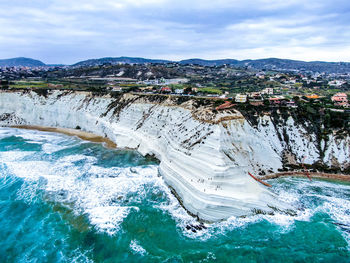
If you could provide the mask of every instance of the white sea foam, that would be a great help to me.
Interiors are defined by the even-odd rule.
[[[151,204],[156,208],[170,214],[184,234],[188,237],[206,239],[225,232],[264,220],[280,226],[285,231],[289,231],[293,227],[295,220],[302,221],[309,221],[316,212],[324,212],[329,214],[336,223],[350,225],[350,218],[349,213],[350,201],[344,198],[345,193],[349,194],[350,189],[349,185],[334,184],[330,182],[315,180],[311,182],[303,179],[286,178],[283,183],[273,182],[275,191],[281,200],[303,209],[298,212],[297,216],[291,216],[283,214],[267,215],[258,215],[245,218],[232,217],[225,221],[212,224],[206,224],[207,229],[195,233],[185,230],[187,225],[199,223],[187,213],[172,194],[162,178],[158,176],[158,166],[154,165],[142,167],[123,168],[117,167],[106,168],[97,165],[97,158],[80,154],[69,155],[52,162],[44,161],[32,161],[28,160],[36,152],[26,152],[13,151],[9,152],[0,152],[0,164],[5,165],[8,173],[32,182],[32,184],[26,184],[18,193],[18,197],[33,202],[37,189],[43,189],[54,201],[73,203],[74,211],[78,214],[86,214],[91,222],[98,230],[113,234],[119,232],[121,224],[131,211],[138,211],[137,207],[123,203],[124,198],[131,195],[133,204],[140,202],[146,198],[146,190],[151,188],[152,192],[156,194],[160,192],[166,196],[167,201]],[[68,140],[60,135],[50,135],[52,146],[61,141],[68,145],[76,143],[75,139]],[[309,207],[304,199],[308,197],[316,197],[323,201],[319,207]],[[44,136],[31,137],[29,132],[24,135],[36,143],[47,144],[48,137]],[[346,239],[350,240],[347,234],[345,234]]]
[[[308,221],[316,212],[323,211],[330,215],[335,222],[348,225],[350,224],[349,210],[350,202],[341,197],[350,187],[345,185],[337,185],[337,191],[334,190],[334,184],[328,182],[318,181],[309,182],[291,179],[287,180],[286,184],[278,184],[276,188],[280,198],[294,205],[300,203],[305,196],[315,196],[323,200],[323,204],[319,207],[308,208],[298,212],[297,217],[283,214],[267,215],[258,215],[245,218],[232,217],[225,221],[212,224],[206,224],[207,229],[195,233],[185,230],[186,225],[193,224],[199,224],[181,206],[178,201],[171,193],[169,189],[158,175],[157,166],[153,166],[126,168],[120,168],[116,167],[106,168],[95,165],[96,158],[79,154],[66,156],[53,163],[42,161],[21,161],[21,158],[26,157],[29,153],[21,155],[14,152],[14,156],[1,154],[2,162],[6,164],[7,170],[12,174],[35,183],[26,185],[18,193],[19,197],[30,201],[34,199],[38,188],[43,188],[48,194],[52,193],[58,202],[74,202],[74,209],[77,214],[87,214],[90,221],[97,229],[112,235],[120,231],[120,225],[132,210],[138,211],[138,207],[122,205],[122,200],[126,195],[133,196],[133,202],[138,202],[146,198],[145,185],[149,185],[155,193],[162,192],[167,196],[167,200],[159,204],[154,204],[154,207],[169,213],[186,236],[193,238],[207,239],[215,235],[243,227],[264,220],[280,226],[288,232],[293,227],[295,220],[302,221]],[[321,194],[309,189],[323,189],[327,195]],[[82,166],[76,166],[75,162],[82,162]]]
[[[56,133],[31,130],[21,129],[5,128],[5,133],[2,128],[1,130],[6,138],[9,134],[25,139],[27,143],[42,144],[42,150],[47,154],[51,154],[58,151],[69,148],[77,144],[82,142],[73,137],[66,135]],[[2,138],[2,134],[0,132],[0,138]]]
[[[28,141],[31,141],[37,143],[43,142],[41,143],[48,142],[61,141],[65,139],[64,135],[59,135],[55,133],[49,132],[38,131],[34,130],[16,129],[15,137],[20,137]]]
[[[88,215],[91,224],[95,225],[98,230],[107,232],[108,234],[112,235],[121,230],[119,226],[128,215],[130,211],[131,207],[109,206],[105,205],[107,206],[103,206],[88,208],[84,211],[88,213]]]
[[[45,177],[45,178],[50,176],[48,172],[49,172],[51,168],[51,164],[49,162],[41,161],[3,161],[6,165],[9,172],[14,175],[18,177],[24,178],[26,179],[37,180],[41,177]]]
[[[35,152],[33,151],[6,151],[4,152],[0,152],[0,160],[4,160],[12,162],[21,160],[22,159],[28,156],[35,154]]]
[[[326,200],[323,204],[321,209],[328,214],[329,214],[332,219],[333,219],[334,223],[338,228],[348,243],[349,248],[350,250],[350,200],[347,200],[343,198],[337,198],[328,196],[324,196],[322,197]]]
[[[1,139],[14,135],[13,131],[15,130],[13,128],[1,127],[0,132],[0,139]]]
[[[132,240],[130,244],[130,247],[132,251],[136,254],[138,254],[143,256],[148,253],[147,252],[138,242],[139,241],[133,240]]]
[[[112,235],[120,230],[120,225],[132,210],[138,212],[138,207],[122,205],[123,198],[128,195],[134,196],[133,202],[139,202],[146,196],[145,187],[146,184],[159,184],[161,180],[158,176],[158,170],[157,166],[153,166],[126,168],[114,167],[110,168],[106,168],[95,165],[97,158],[80,154],[67,155],[53,162],[45,161],[34,161],[29,157],[33,155],[35,160],[35,152],[26,152],[12,151],[10,152],[0,152],[1,164],[5,166],[8,174],[24,179],[25,182],[17,194],[17,198],[31,202],[35,201],[38,190],[44,190],[46,196],[54,201],[73,204],[74,211],[78,214],[86,214],[92,224],[97,230],[106,232]],[[60,135],[42,135],[32,132],[25,131],[21,133],[17,131],[17,135],[32,141],[34,143],[41,143],[47,146],[47,139],[52,141],[52,148],[57,143],[64,141],[70,145],[74,139],[69,142]],[[48,154],[52,149],[44,148]],[[30,136],[34,133],[35,136]]]
[[[80,248],[76,249],[75,249],[72,254],[75,256],[72,258],[68,258],[65,256],[62,257],[62,262],[82,263],[91,263],[95,262],[86,255],[91,251],[87,250],[83,252],[82,252]]]
[[[69,146],[60,146],[56,144],[48,143],[46,143],[42,145],[42,150],[47,154],[51,154],[55,152],[63,150],[69,148]]]
[[[119,226],[132,209],[138,210],[136,207],[128,207],[120,205],[117,198],[135,193],[136,199],[144,197],[145,195],[142,190],[144,184],[152,180],[151,173],[157,178],[157,167],[148,167],[143,170],[147,173],[143,174],[142,169],[138,169],[136,173],[132,173],[129,168],[121,168],[118,172],[118,177],[108,177],[107,174],[116,174],[116,168],[112,168],[110,173],[107,172],[108,168],[95,168],[89,169],[89,161],[94,160],[90,158],[85,158],[77,157],[65,158],[64,163],[51,163],[39,161],[17,162],[7,162],[8,170],[13,174],[26,180],[37,181],[40,179],[46,182],[41,186],[47,192],[48,196],[54,196],[55,201],[74,203],[74,211],[78,214],[87,214],[90,221],[98,230],[105,231],[110,234],[113,234],[120,230]],[[76,167],[68,164],[68,158],[73,162],[79,160],[88,160],[84,167]],[[23,192],[26,192],[28,196],[33,196],[34,188],[31,191],[21,191],[19,195],[24,196]],[[103,170],[106,176],[100,177],[98,171]],[[86,178],[82,175],[89,174]]]

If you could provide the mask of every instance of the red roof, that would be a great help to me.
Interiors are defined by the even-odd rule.
[[[229,101],[226,101],[225,103],[217,107],[216,106],[216,110],[219,110],[228,109],[234,106],[236,106]]]
[[[347,94],[345,93],[337,93],[333,96],[342,97],[347,97]]]
[[[334,95],[331,99],[332,101],[341,102],[347,102],[347,95],[344,93],[338,93]]]
[[[163,87],[162,86],[161,91],[170,91],[171,92],[172,91],[171,88],[167,87]]]

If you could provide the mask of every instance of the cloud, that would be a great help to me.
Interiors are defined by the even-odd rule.
[[[83,59],[110,56],[136,56],[171,59],[179,59],[197,57],[212,59],[217,58],[235,58],[240,59],[274,57],[308,60],[350,61],[350,5],[348,1],[340,0],[306,0],[252,0],[248,1],[230,0],[211,1],[207,0],[121,0],[117,1],[111,0],[54,0],[50,1],[40,0],[25,1],[15,0],[0,3],[0,57],[28,56],[40,59],[48,63],[73,63]]]

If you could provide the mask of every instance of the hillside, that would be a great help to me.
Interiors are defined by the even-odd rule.
[[[12,67],[21,66],[30,67],[34,67],[47,66],[41,61],[29,58],[21,57],[17,57],[19,58],[4,59],[0,60],[0,67]]]
[[[111,57],[104,57],[106,58],[95,59],[91,59],[83,61],[77,63],[72,65],[74,67],[79,67],[94,66],[106,64],[116,64],[120,63],[131,64],[136,64],[157,63],[167,63],[172,62],[167,60],[148,59],[144,58],[124,57],[119,57],[115,58]]]
[[[273,58],[267,58],[269,59],[247,60],[239,61],[238,65],[249,66],[256,69],[277,70],[292,70],[290,71],[296,70],[317,72],[338,73],[343,73],[350,72],[350,63],[346,62],[327,62],[317,61],[309,62],[293,60]]]
[[[92,59],[81,61],[70,66],[74,68],[82,68],[106,65],[129,64],[161,64],[176,63],[182,65],[196,65],[212,67],[226,65],[230,65],[239,68],[245,68],[247,67],[259,70],[293,71],[312,72],[324,72],[329,74],[336,73],[350,73],[350,62],[331,62],[315,61],[309,62],[294,60],[274,58],[261,59],[251,60],[252,59],[244,60],[226,59],[212,60],[198,59],[200,58],[189,59],[178,61],[174,61],[158,59],[151,59],[135,57],[104,57],[106,58]],[[29,58],[20,57],[18,58],[4,59],[0,60],[0,67],[5,67],[24,66],[28,67],[51,66],[56,66],[60,67],[64,65],[47,65],[42,62],[41,61]]]
[[[234,59],[230,59],[212,60],[194,59],[188,59],[186,60],[182,60],[178,63],[185,65],[191,64],[195,64],[205,66],[217,66],[226,65],[237,65],[240,61]]]
[[[178,61],[174,61],[154,59],[137,58],[127,57],[120,57],[116,58],[108,57],[107,58],[93,59],[82,61],[71,66],[76,67],[80,67],[99,66],[105,64],[116,64],[120,63],[127,64],[139,64],[154,63],[159,64],[174,63],[178,63],[182,65],[198,65],[211,67],[216,66],[229,65],[242,68],[243,67],[249,67],[260,70],[268,70],[291,71],[308,71],[315,72],[338,73],[346,73],[350,72],[350,62],[327,62],[317,61],[309,62],[294,60],[273,58],[250,60],[221,59],[217,60],[206,60],[197,58]]]
[[[205,66],[212,66],[231,65],[239,67],[249,67],[260,70],[269,70],[292,71],[310,71],[315,72],[338,73],[345,73],[350,72],[350,63],[346,62],[327,62],[317,61],[309,62],[293,60],[286,59],[270,58],[265,59],[249,60],[240,60],[242,61],[232,59],[212,60],[193,59],[183,60],[178,63],[185,64],[195,64]]]

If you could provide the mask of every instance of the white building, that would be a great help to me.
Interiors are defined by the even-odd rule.
[[[334,86],[338,87],[346,83],[346,81],[338,80],[332,80],[334,81],[330,81],[329,84],[330,86]]]
[[[184,92],[184,90],[182,89],[176,89],[175,92],[177,94],[183,94]]]
[[[122,92],[123,90],[123,88],[119,86],[115,86],[111,88],[111,91],[118,92]]]
[[[237,94],[235,98],[235,101],[241,103],[245,103],[247,100],[247,95],[241,94]]]
[[[262,90],[261,93],[262,94],[273,95],[274,93],[274,89],[272,88],[266,88]]]

